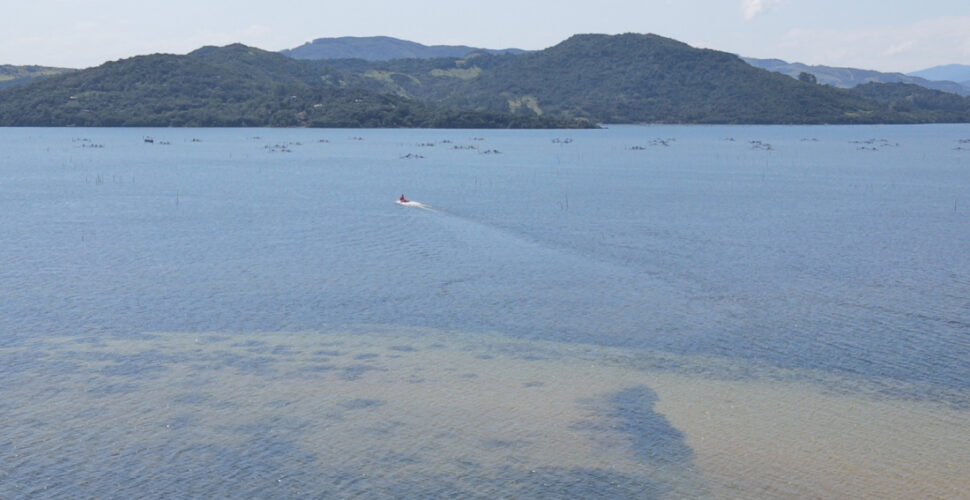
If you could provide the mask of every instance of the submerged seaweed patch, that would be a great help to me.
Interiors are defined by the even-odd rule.
[[[385,405],[387,402],[383,400],[373,399],[354,399],[340,403],[340,406],[346,409],[365,409],[377,407]]]
[[[601,401],[591,401],[587,402],[600,417],[576,423],[574,429],[584,431],[592,431],[610,441],[619,433],[625,437],[636,456],[642,461],[659,465],[689,465],[693,457],[693,451],[686,443],[684,433],[673,426],[665,416],[655,411],[654,406],[658,400],[657,394],[645,385],[623,390],[608,397]]]
[[[655,463],[670,464],[685,464],[692,460],[693,452],[685,441],[685,435],[671,424],[666,417],[655,411],[654,406],[658,399],[657,393],[645,386],[639,386],[622,391],[613,396],[610,401],[614,408],[609,416],[621,422],[616,429],[633,437],[633,448],[641,459]]]
[[[373,371],[384,371],[383,369],[368,365],[357,364],[344,367],[341,371],[340,378],[345,381],[359,380],[365,373]]]

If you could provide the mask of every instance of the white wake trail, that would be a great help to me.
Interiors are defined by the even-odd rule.
[[[410,207],[418,208],[435,212],[439,211],[430,206],[414,200],[404,201],[397,200],[396,203],[403,206]]]

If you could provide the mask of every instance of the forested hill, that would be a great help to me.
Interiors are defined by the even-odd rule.
[[[886,106],[892,111],[901,115],[909,115],[918,116],[923,120],[934,122],[968,122],[967,118],[970,114],[970,99],[952,93],[926,88],[920,85],[900,83],[884,84],[871,83],[857,86],[848,90],[855,95],[876,101]]]
[[[581,117],[604,123],[907,123],[936,121],[938,113],[920,114],[918,107],[905,114],[894,112],[887,104],[841,89],[809,83],[750,66],[734,55],[712,50],[696,49],[677,41],[654,35],[627,34],[623,35],[577,35],[549,49],[515,56],[477,55],[458,60],[441,59],[430,61],[402,60],[363,64],[355,61],[332,62],[332,66],[370,77],[369,88],[417,96],[427,101],[466,107],[527,110],[560,116]],[[955,121],[966,121],[970,116],[953,114]]]
[[[162,55],[140,56],[0,91],[0,125],[180,126],[499,127],[563,127],[607,123],[813,124],[970,122],[970,100],[955,95],[887,84],[872,84],[851,91],[804,81],[750,66],[733,54],[698,48],[655,35],[626,34],[622,35],[577,35],[553,47],[519,55],[473,54],[463,58],[411,59],[371,62],[358,59],[305,61],[241,45],[203,48],[184,56]]]
[[[31,65],[26,66],[0,65],[0,89],[26,84],[36,79],[73,71],[73,69],[50,67]]]
[[[339,72],[278,54],[237,44],[221,48],[206,47],[186,55],[156,54],[121,60],[69,74],[51,77],[29,85],[0,91],[0,126],[213,126],[344,127],[555,128],[588,125],[559,119],[490,111],[460,110],[430,105],[398,95],[385,95],[366,89],[347,86]]]
[[[428,46],[415,42],[384,36],[374,37],[347,37],[319,38],[295,48],[281,51],[284,55],[297,59],[319,60],[324,59],[346,59],[353,58],[371,61],[418,58],[464,57],[473,52],[496,53],[509,53],[516,54],[526,52],[518,49],[486,49],[467,46],[438,45]]]

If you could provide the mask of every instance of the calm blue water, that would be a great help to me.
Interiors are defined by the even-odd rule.
[[[0,377],[22,376],[45,352],[39,346],[49,338],[136,339],[161,332],[237,334],[251,332],[365,330],[372,324],[447,330],[469,337],[495,332],[526,340],[542,340],[730,360],[733,371],[694,367],[712,377],[747,377],[764,368],[843,377],[869,382],[892,397],[930,401],[965,409],[970,385],[970,155],[970,126],[860,127],[617,127],[594,131],[0,129],[0,347],[11,350]],[[393,202],[402,192],[432,208],[401,207]],[[58,365],[67,378],[77,365]],[[199,460],[219,450],[196,451]]]
[[[336,324],[399,324],[476,331],[500,331],[519,336],[707,354],[968,388],[970,372],[970,152],[954,149],[970,130],[962,126],[925,127],[621,127],[600,131],[468,131],[150,130],[6,129],[0,135],[0,288],[0,343],[11,344],[50,334],[133,335],[148,331],[248,331],[314,329]],[[433,212],[401,207],[392,202],[402,192],[437,209]],[[876,138],[893,144],[870,152],[851,142]],[[773,151],[751,149],[750,139],[772,144]],[[290,154],[265,148],[292,142]],[[657,138],[673,138],[668,147],[648,145]],[[144,134],[172,145],[142,143]],[[87,149],[78,137],[105,147]],[[400,159],[409,152],[424,159]]]

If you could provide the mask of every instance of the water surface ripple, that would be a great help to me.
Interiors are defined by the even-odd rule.
[[[703,394],[727,383],[751,409],[764,407],[756,395],[776,390],[786,402],[812,391],[813,408],[836,422],[845,397],[870,410],[883,401],[911,404],[900,415],[943,421],[941,433],[960,427],[962,417],[925,411],[967,412],[970,403],[970,153],[958,146],[970,133],[964,125],[889,127],[617,127],[591,131],[0,129],[0,378],[0,415],[7,423],[1,454],[0,496],[70,496],[72,485],[92,484],[91,496],[129,496],[154,489],[174,495],[227,495],[246,491],[255,496],[363,495],[400,490],[422,496],[579,495],[670,497],[715,494],[736,469],[729,450],[745,447],[763,468],[779,458],[765,450],[718,437],[716,449],[697,446],[710,429],[669,399],[673,386]],[[400,331],[432,332],[465,340],[502,338],[481,358],[506,361],[453,375],[455,399],[474,391],[479,399],[432,419],[442,429],[418,426],[420,410],[372,388],[391,376],[424,381],[414,346]],[[626,383],[593,384],[600,392],[547,395],[537,400],[562,412],[555,436],[535,434],[548,413],[530,415],[519,428],[493,413],[473,440],[455,423],[489,406],[489,373],[507,370],[524,378],[509,393],[528,401],[530,390],[551,387],[554,373],[525,377],[533,363],[556,360],[573,371],[585,365],[623,372]],[[280,381],[322,378],[337,384],[341,398],[285,410],[291,399],[270,397]],[[859,411],[842,422],[860,447],[876,435],[907,435],[907,457],[941,434],[908,435],[900,419],[870,433]],[[391,331],[397,342],[346,356],[343,334],[366,338]],[[212,385],[238,376],[255,385],[256,401]],[[838,456],[861,466],[903,467],[884,457]],[[318,338],[323,345],[290,339],[260,345],[268,331]],[[366,462],[387,466],[377,482],[358,476]],[[918,494],[926,476],[893,469]],[[351,437],[329,446],[325,429],[332,424]],[[792,491],[768,487],[766,497],[808,493],[795,480]],[[764,415],[766,429],[793,416],[779,410]],[[260,418],[216,421],[244,407]],[[393,202],[402,192],[428,207],[406,207]],[[461,355],[460,345],[439,350],[444,360]],[[852,490],[848,478],[820,496]],[[489,450],[485,458],[441,449]],[[212,469],[191,472],[182,465],[212,462]],[[232,477],[230,483],[202,485],[206,477]],[[392,448],[363,436],[393,436]],[[368,424],[349,424],[356,414],[373,416]],[[804,484],[825,475],[810,466]],[[735,419],[717,423],[747,433]],[[931,470],[949,460],[941,455],[928,463]],[[253,480],[279,475],[277,486]],[[429,405],[449,401],[429,392]],[[190,348],[195,337],[216,339]],[[86,449],[108,453],[96,461]],[[164,379],[177,384],[158,393]],[[548,460],[560,452],[576,459]]]

